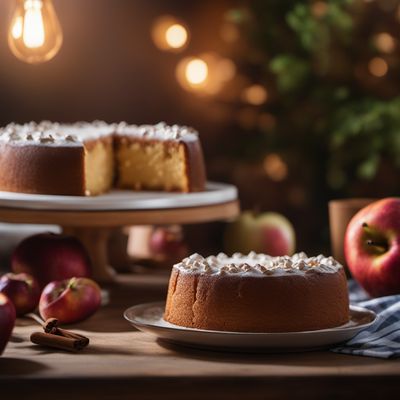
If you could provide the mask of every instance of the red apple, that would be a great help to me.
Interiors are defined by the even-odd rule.
[[[282,215],[277,213],[271,212],[256,214],[250,211],[245,211],[232,223],[227,226],[224,237],[224,249],[228,253],[240,252],[246,254],[252,251],[259,253],[265,253],[274,256],[292,255],[295,250],[295,232],[293,227],[289,220]]]
[[[368,205],[353,216],[347,228],[344,241],[344,251],[347,264],[353,276],[370,295],[376,297],[400,293],[400,198],[386,198]]]
[[[58,319],[62,323],[74,323],[85,319],[92,315],[101,306],[101,291],[97,283],[90,279],[74,277],[66,280],[51,282],[45,287],[40,298],[39,307],[40,314],[44,320],[53,317]]]
[[[11,301],[6,295],[0,293],[0,356],[3,352],[5,347],[8,342],[12,332],[15,323],[16,315],[15,307]]]
[[[17,247],[12,256],[12,270],[17,273],[23,272],[28,273],[35,277],[42,289],[48,283],[52,281],[67,279],[73,277],[90,277],[91,265],[89,256],[81,242],[74,237],[51,233],[42,233],[25,238]]]
[[[173,263],[177,262],[188,256],[189,250],[184,240],[181,227],[174,225],[175,226],[163,227],[158,227],[152,232],[149,243],[149,248],[152,256],[156,259]]]
[[[3,293],[11,300],[15,307],[17,315],[20,316],[32,311],[36,308],[39,302],[40,294],[40,288],[35,278],[28,274],[24,273],[17,274],[11,273],[7,273],[0,278],[0,292]]]

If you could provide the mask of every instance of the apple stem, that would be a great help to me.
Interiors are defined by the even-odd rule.
[[[366,242],[367,246],[374,247],[378,252],[383,253],[387,251],[388,249],[388,244],[386,240],[381,237],[379,237],[380,235],[375,231],[369,227],[369,226],[365,221],[363,224],[362,222],[362,227],[367,235],[371,237],[371,236],[376,238],[372,239],[367,239]]]
[[[371,229],[367,223],[365,221],[362,225],[363,228],[366,233],[371,233],[369,234],[373,233]]]
[[[76,282],[76,278],[74,277],[72,278],[71,278],[68,284],[68,288],[74,290],[75,288]]]

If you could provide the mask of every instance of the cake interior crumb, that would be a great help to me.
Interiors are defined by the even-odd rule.
[[[85,163],[84,167],[85,171],[85,195],[88,196],[98,195],[107,192],[112,188],[114,176],[114,161],[113,146],[112,142],[107,142],[99,141],[93,145],[85,146]]]
[[[116,158],[118,174],[117,183],[118,187],[137,190],[144,189],[164,189],[170,191],[180,191],[184,192],[188,191],[188,184],[185,171],[186,167],[185,162],[185,150],[183,145],[179,143],[175,143],[155,142],[145,143],[139,140],[133,142],[128,140],[126,143],[121,142],[118,146],[116,153]]]

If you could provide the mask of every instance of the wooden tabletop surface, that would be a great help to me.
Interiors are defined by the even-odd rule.
[[[0,399],[129,399],[151,399],[155,398],[170,399],[206,398],[229,399],[240,398],[247,399],[284,398],[288,397],[305,398],[344,398],[365,397],[392,398],[398,395],[400,387],[400,361],[343,355],[326,351],[285,354],[242,354],[215,352],[182,348],[157,341],[154,337],[134,330],[122,317],[122,311],[131,305],[165,299],[167,274],[120,276],[116,284],[110,287],[110,303],[87,321],[68,327],[89,336],[92,344],[78,355],[44,348],[29,343],[29,335],[40,328],[28,319],[19,319],[12,338],[0,360]],[[2,397],[6,393],[12,397]]]

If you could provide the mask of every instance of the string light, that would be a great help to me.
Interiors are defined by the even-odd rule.
[[[187,38],[187,31],[183,25],[179,24],[174,24],[168,28],[165,35],[166,41],[171,48],[177,49],[182,47],[186,44]]]
[[[200,57],[186,57],[179,61],[176,68],[176,77],[181,86],[186,90],[191,91],[202,92],[206,85],[209,72],[209,68],[208,65],[204,59]]]
[[[8,43],[11,50],[14,55],[21,60],[30,63],[39,63],[47,61],[53,58],[58,52],[62,44],[62,31],[51,0],[18,0],[17,5],[12,18],[8,33]]]
[[[268,95],[267,91],[263,86],[256,84],[255,84],[248,87],[243,91],[242,95],[242,99],[247,102],[253,105],[260,105],[266,102]]]
[[[215,95],[220,91],[225,83],[233,78],[236,72],[236,68],[234,64],[231,60],[223,58],[214,53],[206,53],[196,57],[186,57],[179,61],[176,70],[176,77],[181,86],[186,90],[190,91],[194,91],[200,94]]]
[[[172,52],[180,51],[184,49],[188,43],[189,39],[189,30],[182,22],[171,16],[163,16],[156,19],[153,25],[151,33],[153,41],[158,48],[165,51],[174,51]]]
[[[192,85],[199,85],[205,82],[207,78],[208,74],[208,68],[207,64],[204,60],[200,59],[191,59],[187,64],[185,70],[185,76],[188,82]]]
[[[273,153],[266,156],[263,163],[264,170],[268,177],[274,181],[282,181],[287,177],[288,173],[288,169],[287,165],[278,154]]]
[[[376,58],[371,59],[368,65],[369,72],[374,76],[377,77],[382,77],[386,75],[388,71],[388,65],[386,61],[382,58],[378,57],[374,57]]]

